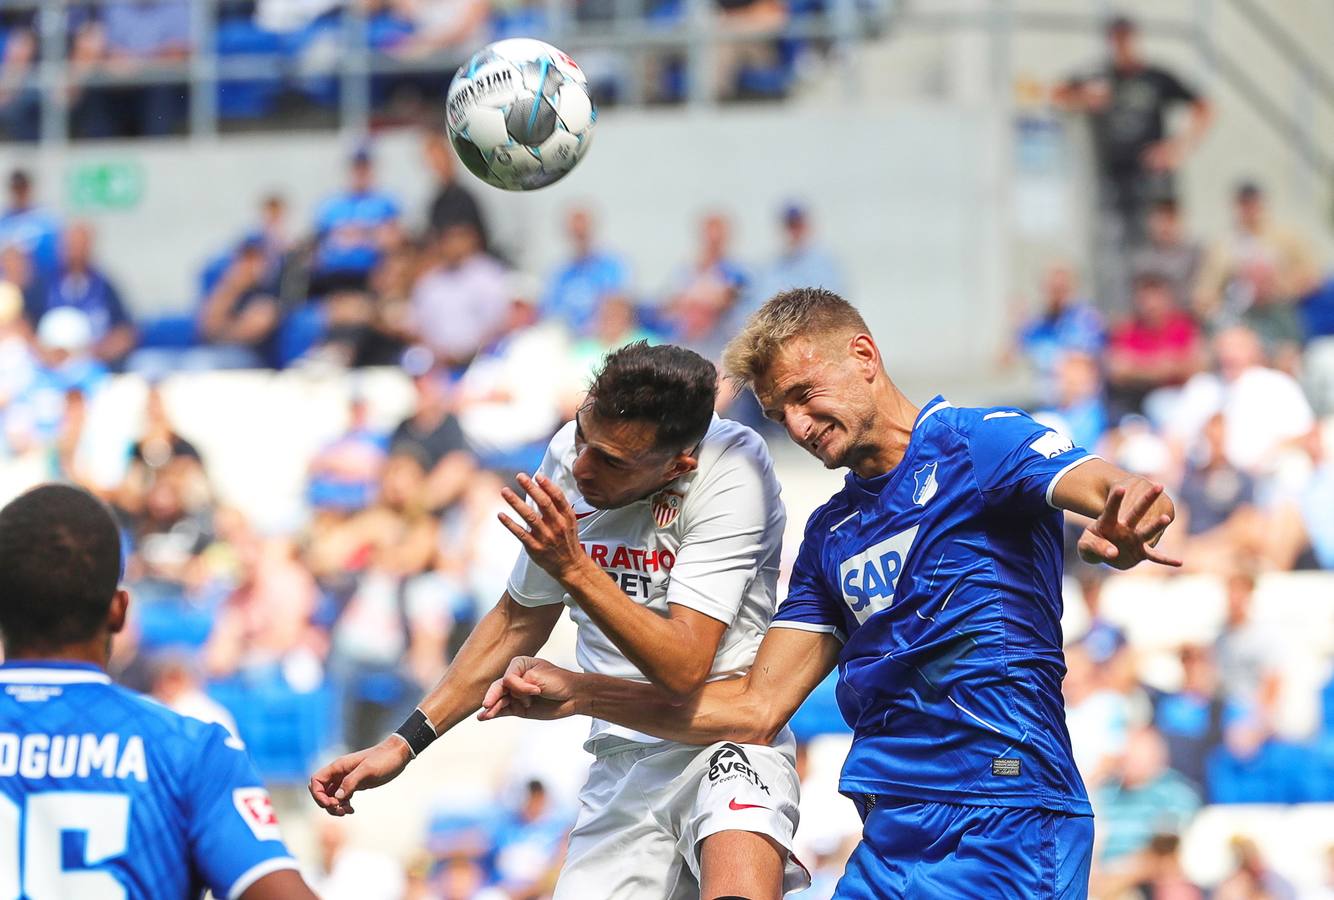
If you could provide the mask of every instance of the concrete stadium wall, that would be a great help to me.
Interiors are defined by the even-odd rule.
[[[510,195],[469,179],[487,208],[501,244],[523,268],[544,274],[563,253],[559,214],[567,204],[590,199],[600,211],[607,244],[629,255],[640,287],[650,301],[664,291],[674,268],[695,253],[695,221],[704,210],[723,209],[735,215],[737,251],[750,264],[769,260],[778,249],[777,211],[787,198],[800,198],[812,207],[821,237],[845,264],[857,299],[900,367],[922,372],[955,372],[992,355],[1002,318],[995,300],[996,243],[988,228],[997,195],[989,161],[985,113],[923,104],[899,104],[884,108],[844,106],[729,108],[712,112],[663,111],[607,112],[585,163],[564,183],[534,194]],[[266,190],[281,190],[293,203],[293,224],[306,229],[317,201],[341,183],[348,144],[331,134],[231,137],[215,142],[100,143],[28,155],[0,149],[0,167],[23,161],[38,171],[40,197],[68,214],[76,214],[68,185],[79,171],[99,164],[126,165],[142,176],[142,196],[131,208],[88,213],[99,227],[105,266],[123,281],[128,301],[140,315],[191,308],[197,275],[202,262],[254,221],[257,198]],[[382,183],[403,197],[412,224],[420,221],[431,189],[418,134],[400,131],[377,141]]]

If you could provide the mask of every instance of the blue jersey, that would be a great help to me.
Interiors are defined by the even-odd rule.
[[[116,685],[101,671],[85,664],[24,661],[0,666],[0,897],[197,898],[206,886],[219,898],[235,898],[266,873],[297,866],[281,841],[269,799],[243,749],[222,727],[181,716],[148,699]]]
[[[848,474],[844,488],[809,518],[788,593],[771,626],[830,632],[845,641],[839,660],[838,703],[855,736],[839,785],[842,792],[966,804],[1036,808],[1085,815],[1092,812],[1072,756],[1060,688],[1065,671],[1061,636],[1062,513],[1051,505],[1051,490],[1066,471],[1093,457],[1016,409],[955,409],[937,396],[919,415],[902,461],[892,471],[870,480]]]

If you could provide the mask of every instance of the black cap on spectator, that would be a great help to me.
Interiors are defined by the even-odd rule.
[[[784,224],[790,226],[805,221],[807,217],[806,209],[800,203],[794,202],[789,202],[783,207],[782,218]]]
[[[1239,201],[1250,201],[1260,199],[1263,195],[1263,191],[1258,183],[1252,180],[1245,180],[1238,184],[1235,191],[1235,199]]]
[[[363,166],[372,164],[373,158],[369,148],[365,146],[360,146],[353,153],[350,160],[352,165]]]
[[[1105,26],[1105,31],[1108,36],[1129,34],[1138,31],[1137,25],[1132,18],[1124,14],[1117,14],[1108,19]]]
[[[8,181],[8,185],[11,190],[23,190],[31,187],[32,182],[30,174],[26,170],[19,168],[11,170]]]
[[[1163,195],[1154,200],[1151,205],[1152,210],[1158,212],[1170,213],[1174,214],[1179,211],[1180,206],[1177,197],[1173,195]]]

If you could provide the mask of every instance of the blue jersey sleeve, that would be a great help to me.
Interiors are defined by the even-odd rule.
[[[241,744],[230,737],[222,727],[214,725],[207,730],[205,740],[192,773],[198,778],[187,797],[189,846],[193,865],[203,881],[216,897],[233,900],[262,877],[272,872],[298,866],[283,843],[268,791],[263,787]]]
[[[1024,413],[1012,410],[997,410],[985,414],[973,425],[967,438],[970,456],[984,503],[991,509],[1012,511],[1018,514],[1033,515],[1053,508],[1051,492],[1057,482],[1068,470],[1092,457],[1087,451],[1074,445],[1071,439],[1037,422]]]
[[[841,641],[845,641],[847,637],[842,607],[832,595],[821,566],[821,551],[823,542],[820,538],[821,520],[817,513],[809,522],[795,561],[786,598],[777,611],[771,623],[771,627],[782,627],[833,634]]]

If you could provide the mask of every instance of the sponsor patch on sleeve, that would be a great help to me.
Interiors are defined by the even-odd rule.
[[[262,787],[237,788],[233,792],[233,804],[243,820],[259,841],[282,840],[277,818],[268,792]]]
[[[1030,444],[1031,449],[1045,458],[1050,459],[1070,450],[1074,447],[1072,439],[1053,431],[1049,431]]]

